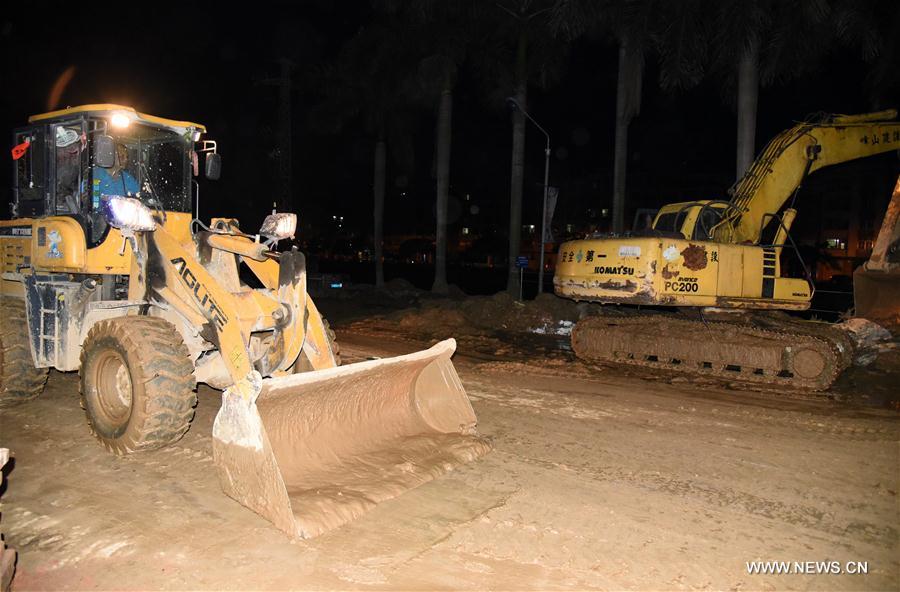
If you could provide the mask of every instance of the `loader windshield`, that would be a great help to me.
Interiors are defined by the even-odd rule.
[[[127,151],[127,163],[124,170],[136,180],[139,188],[138,197],[150,207],[169,211],[186,212],[191,211],[190,189],[190,175],[191,165],[190,158],[191,142],[173,131],[138,123],[134,123],[124,130],[111,130],[118,148]]]

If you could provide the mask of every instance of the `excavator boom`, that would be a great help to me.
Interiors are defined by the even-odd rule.
[[[832,116],[819,123],[801,123],[779,134],[767,145],[735,187],[731,201],[733,207],[713,233],[715,242],[744,243],[758,244],[763,229],[798,189],[807,175],[817,170],[837,164],[900,149],[900,122],[896,121],[897,113],[894,109],[882,112],[850,116]]]

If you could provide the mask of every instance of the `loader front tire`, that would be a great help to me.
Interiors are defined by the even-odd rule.
[[[5,298],[0,300],[0,408],[8,407],[34,399],[41,394],[47,381],[48,368],[35,368],[30,349],[30,343],[24,302]]]
[[[91,328],[82,348],[80,373],[81,381],[81,402],[93,435],[111,452],[118,455],[164,447],[178,441],[189,428],[197,401],[192,365],[187,348],[174,326],[159,317],[129,316],[99,322]]]

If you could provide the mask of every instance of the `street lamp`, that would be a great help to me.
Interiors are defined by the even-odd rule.
[[[521,111],[525,117],[546,136],[544,185],[542,211],[541,239],[538,286],[538,294],[543,293],[544,261],[544,257],[546,230],[547,221],[546,216],[548,193],[549,170],[551,149],[550,148],[550,136],[513,97],[507,97],[506,102],[512,107]]]

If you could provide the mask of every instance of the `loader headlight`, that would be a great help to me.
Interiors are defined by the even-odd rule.
[[[266,237],[278,240],[293,238],[296,230],[297,220],[296,214],[290,213],[274,213],[267,216],[264,220],[259,234]]]
[[[116,113],[112,115],[111,120],[112,127],[121,128],[125,128],[129,127],[131,121],[125,114],[121,113]]]
[[[105,216],[110,225],[121,230],[142,231],[152,231],[156,229],[157,224],[152,215],[151,211],[142,203],[138,199],[120,196],[110,196],[105,202]]]

